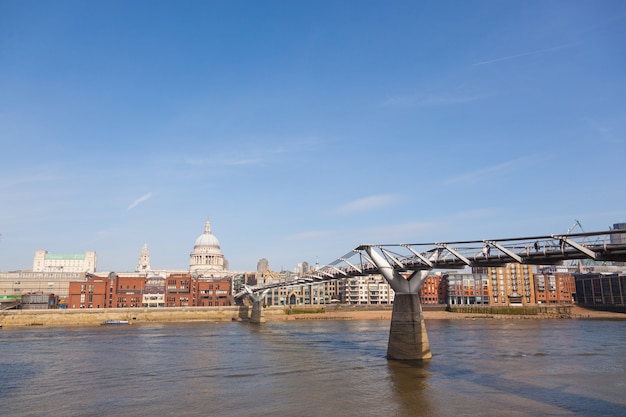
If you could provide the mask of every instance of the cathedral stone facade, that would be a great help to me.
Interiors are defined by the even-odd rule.
[[[144,244],[139,258],[137,268],[136,266],[135,272],[146,272],[151,271],[150,260],[150,254],[146,244]]]
[[[209,219],[207,219],[205,225],[204,233],[196,239],[193,251],[190,255],[190,274],[205,277],[217,277],[223,275],[224,272],[228,270],[228,264],[223,255],[218,240],[211,232],[211,228]]]

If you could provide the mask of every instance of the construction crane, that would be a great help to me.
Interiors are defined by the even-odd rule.
[[[579,260],[573,260],[565,263],[564,264],[565,266],[570,267],[575,267],[578,273],[582,272],[583,261]],[[584,234],[584,230],[579,220],[575,219],[574,218],[574,222],[571,227],[567,230],[566,235],[566,236],[569,235],[577,226]],[[583,240],[584,242],[584,237]]]
[[[582,233],[583,232],[584,234],[584,230],[579,220],[575,219],[574,223],[567,231],[566,235],[568,235],[577,227],[579,227]]]

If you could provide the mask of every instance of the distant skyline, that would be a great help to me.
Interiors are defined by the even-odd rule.
[[[133,271],[145,242],[148,246],[153,269],[187,269],[195,240],[202,233],[207,216],[231,270],[255,270],[258,259],[267,258],[272,270],[292,269],[300,262],[328,264],[362,243],[411,243],[513,237],[563,233],[578,220],[585,231],[600,231],[626,219],[626,3],[622,1],[349,1],[90,1],[6,1],[0,2],[0,270],[31,269],[35,250],[63,253],[97,252],[99,271]]]

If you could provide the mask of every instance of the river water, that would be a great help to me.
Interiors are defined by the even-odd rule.
[[[388,321],[305,321],[269,322],[259,326],[246,323],[208,323],[142,324],[114,326],[0,329],[0,416],[395,416],[626,416],[626,321],[546,320],[434,320],[426,322],[434,358],[427,364],[392,362],[385,359],[389,327]]]

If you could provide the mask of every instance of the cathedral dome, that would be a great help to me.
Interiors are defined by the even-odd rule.
[[[218,271],[223,271],[227,265],[223,256],[218,239],[211,233],[210,222],[207,218],[204,233],[196,239],[193,251],[190,255],[190,271],[197,273],[210,273]]]
[[[218,239],[213,235],[209,233],[205,233],[201,235],[200,235],[195,242],[194,248],[202,247],[209,247],[213,248],[220,249],[220,247]]]

